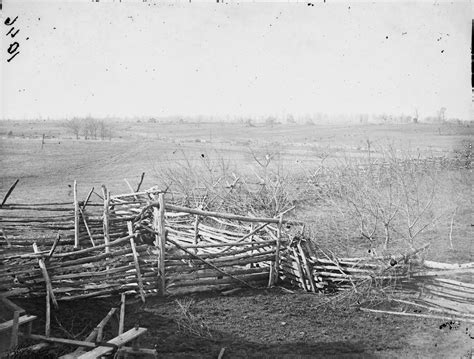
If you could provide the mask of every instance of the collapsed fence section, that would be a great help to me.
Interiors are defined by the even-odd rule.
[[[382,294],[388,299],[418,308],[423,308],[435,312],[439,312],[474,321],[474,284],[470,283],[474,272],[474,263],[456,264],[449,264],[420,260],[417,254],[426,249],[429,243],[399,255],[376,257],[350,258],[339,258],[321,250],[315,251],[310,243],[304,238],[296,236],[289,243],[282,259],[281,274],[283,281],[309,292],[328,292],[346,294],[350,292],[356,295],[362,294],[370,296]],[[465,282],[461,280],[463,276],[467,277]],[[458,275],[459,279],[452,279]]]
[[[428,244],[403,254],[379,257],[341,258],[322,250],[315,251],[305,238],[295,237],[290,244],[282,263],[282,275],[289,281],[305,290],[314,292],[323,289],[329,292],[343,291],[349,288],[354,288],[356,284],[365,281],[377,282],[385,286],[399,283],[404,279],[409,278],[413,272],[412,268],[414,263],[411,259],[415,258],[416,254],[427,248]]]

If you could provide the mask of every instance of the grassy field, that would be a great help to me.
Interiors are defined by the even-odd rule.
[[[77,179],[83,192],[87,192],[90,186],[96,186],[103,183],[109,185],[113,192],[127,190],[122,178],[137,179],[142,172],[147,172],[146,185],[155,184],[160,171],[171,163],[182,160],[184,155],[191,160],[200,160],[202,154],[210,157],[213,162],[225,158],[233,169],[249,168],[255,165],[249,149],[279,154],[279,160],[287,171],[316,169],[325,155],[330,159],[341,158],[348,155],[355,158],[366,155],[368,140],[372,149],[389,144],[396,148],[418,152],[425,156],[448,156],[456,149],[460,149],[472,138],[474,131],[472,127],[444,125],[286,125],[246,127],[241,124],[207,123],[199,124],[169,124],[118,122],[112,124],[114,135],[111,141],[75,139],[60,122],[48,121],[0,121],[0,140],[1,166],[0,191],[5,192],[16,178],[21,178],[21,185],[15,192],[11,200],[46,200],[53,197],[59,200],[68,199],[68,184]],[[42,134],[47,137],[42,148]]]

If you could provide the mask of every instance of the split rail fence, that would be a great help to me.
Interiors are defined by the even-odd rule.
[[[28,296],[49,296],[55,306],[58,301],[109,295],[126,292],[136,292],[144,301],[146,296],[154,294],[166,294],[224,288],[237,285],[251,287],[277,283],[282,248],[289,241],[282,225],[288,222],[282,215],[278,218],[259,218],[187,208],[174,199],[165,199],[166,195],[155,189],[112,196],[104,185],[99,195],[93,188],[82,202],[77,197],[77,183],[73,183],[74,203],[4,204],[0,209],[0,226],[2,230],[0,241],[0,291],[7,295]]]

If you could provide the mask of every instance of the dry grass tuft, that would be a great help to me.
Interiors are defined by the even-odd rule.
[[[213,336],[209,327],[207,323],[201,318],[193,313],[192,312],[193,306],[195,305],[195,301],[192,299],[187,299],[179,300],[175,300],[177,307],[177,315],[176,322],[178,326],[179,331],[196,337],[203,338],[212,339]]]

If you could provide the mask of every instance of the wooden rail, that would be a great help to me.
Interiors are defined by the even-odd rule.
[[[124,345],[129,342],[134,340],[147,331],[147,328],[133,328],[111,340],[107,341],[107,344],[115,346],[120,347]],[[100,346],[78,357],[80,359],[95,359],[114,351],[114,348],[110,346]]]
[[[213,217],[239,221],[246,222],[251,222],[272,223],[276,224],[280,223],[280,218],[266,218],[250,217],[232,214],[216,212],[206,211],[178,206],[170,204],[165,204],[165,208],[172,211],[181,212],[202,216],[209,217]],[[304,222],[290,219],[286,219],[281,222],[283,223],[304,224]],[[153,202],[149,205],[159,207],[159,203]]]

